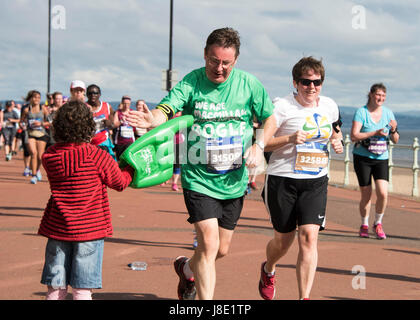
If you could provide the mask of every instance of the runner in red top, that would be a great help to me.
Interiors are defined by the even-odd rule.
[[[116,160],[116,157],[113,150],[114,146],[111,140],[110,135],[110,130],[112,130],[113,126],[114,111],[108,102],[100,101],[101,92],[100,87],[94,84],[92,84],[87,87],[87,93],[88,99],[87,104],[91,107],[96,125],[96,129],[95,136],[92,138],[91,143],[106,151]]]

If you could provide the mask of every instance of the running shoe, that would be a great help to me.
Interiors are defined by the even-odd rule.
[[[38,180],[36,176],[32,176],[32,177],[30,181],[31,184],[36,184]]]
[[[268,276],[264,270],[264,267],[266,263],[267,262],[263,262],[261,266],[261,274],[259,284],[259,292],[262,298],[266,300],[271,300],[274,298],[275,294],[275,276]]]
[[[247,188],[245,194],[246,195],[251,194],[251,187],[249,183],[247,186]]]
[[[31,174],[31,170],[27,167],[24,169],[23,176],[30,176]]]
[[[252,182],[251,181],[250,186],[253,190],[258,190],[258,186],[257,186],[256,182]]]
[[[196,232],[194,230],[193,248],[195,248],[193,249],[197,248],[198,244]]]
[[[386,235],[383,230],[382,224],[381,223],[377,223],[379,224],[373,226],[373,229],[376,235],[377,239],[383,240],[381,239],[386,239]]]
[[[172,186],[172,190],[174,191],[178,191],[179,188],[178,188],[177,184],[173,183]]]
[[[38,170],[36,174],[36,176],[39,182],[40,181],[42,180],[42,175],[40,170]]]
[[[185,264],[188,259],[187,257],[183,256],[178,256],[174,262],[174,267],[176,272],[179,277],[179,282],[177,290],[179,300],[194,300],[196,295],[196,291],[194,278],[189,279],[188,280],[184,274],[183,269]]]
[[[10,153],[6,155],[6,161],[8,161],[12,160],[12,154]]]
[[[369,238],[369,227],[366,225],[361,225],[359,233],[359,236],[363,238]]]

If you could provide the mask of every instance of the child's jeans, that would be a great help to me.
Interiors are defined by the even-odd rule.
[[[49,239],[46,246],[45,261],[41,281],[41,283],[56,289],[60,288],[65,289],[69,284],[72,288],[87,289],[102,288],[102,267],[104,243],[104,239],[82,242],[72,242]]]

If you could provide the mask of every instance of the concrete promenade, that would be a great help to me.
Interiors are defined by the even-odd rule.
[[[387,240],[376,240],[373,235],[368,239],[359,239],[358,232],[360,221],[358,210],[359,191],[330,186],[327,213],[327,229],[320,233],[318,268],[311,296],[312,300],[385,299],[420,299],[420,202],[409,197],[390,196],[389,203],[384,219],[384,229],[388,236]],[[180,255],[190,256],[193,251],[193,227],[186,221],[187,215],[181,191],[173,193],[168,186],[138,190],[129,188],[121,193],[109,190],[109,194],[113,218],[114,236],[106,240],[105,245],[103,269],[103,288],[94,291],[93,298],[100,300],[167,300],[176,299],[177,277],[173,269],[173,259]],[[0,175],[0,300],[44,300],[46,288],[40,283],[46,239],[36,234],[49,194],[49,189],[44,170],[44,180],[35,185],[31,185],[28,178],[22,176],[23,166],[21,153],[10,162],[5,162],[1,149]],[[244,209],[233,239],[230,254],[217,262],[217,279],[215,299],[224,300],[260,300],[257,287],[261,262],[265,259],[265,247],[272,235],[272,229],[264,206],[260,199],[260,191],[255,191],[246,199]],[[295,269],[297,254],[296,240],[290,251],[277,265],[277,300],[296,300],[298,296]],[[134,261],[146,261],[148,266],[146,271],[133,271],[126,265]],[[261,186],[264,177],[260,176],[257,183]]]

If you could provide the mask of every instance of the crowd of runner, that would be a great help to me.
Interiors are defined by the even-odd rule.
[[[52,121],[58,109],[67,102],[73,99],[84,101],[92,110],[96,126],[96,133],[92,139],[92,143],[107,150],[116,161],[127,147],[137,139],[147,132],[147,129],[133,128],[123,121],[124,115],[130,109],[132,104],[131,97],[124,95],[116,111],[114,111],[110,104],[100,100],[101,92],[100,87],[94,84],[86,87],[83,81],[75,80],[70,85],[70,95],[66,96],[61,92],[47,93],[45,101],[41,104],[41,93],[36,90],[30,90],[23,99],[23,105],[12,100],[8,100],[4,103],[4,107],[0,107],[0,146],[4,151],[5,161],[11,161],[22,149],[23,153],[23,176],[29,177],[32,185],[43,179],[40,169],[42,156],[46,149],[55,143],[52,131]],[[146,102],[142,99],[138,99],[135,103],[135,108],[139,108]]]

